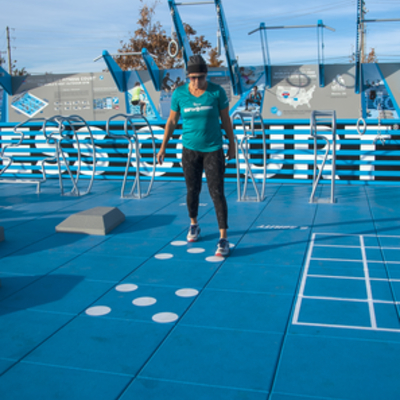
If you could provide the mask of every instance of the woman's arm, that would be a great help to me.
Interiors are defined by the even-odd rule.
[[[179,120],[180,114],[179,112],[174,112],[176,111],[170,110],[170,115],[167,121],[165,128],[163,140],[161,147],[157,155],[157,160],[160,165],[162,165],[163,161],[164,161],[165,153],[168,142],[174,131]]]
[[[233,129],[229,115],[229,107],[226,107],[226,108],[220,111],[220,116],[222,123],[222,127],[224,130],[228,138],[229,142],[229,146],[227,156],[228,160],[234,159],[236,154],[235,149],[235,145]]]

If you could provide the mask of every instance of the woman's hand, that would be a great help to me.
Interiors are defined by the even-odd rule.
[[[229,146],[228,151],[226,157],[228,160],[228,161],[236,158],[236,152],[234,143],[230,143]]]
[[[156,157],[159,164],[160,165],[162,165],[165,157],[166,148],[169,140],[173,133],[178,122],[180,115],[180,113],[172,110],[171,109],[169,117],[166,124],[164,133],[163,140],[161,147]]]
[[[164,149],[160,149],[159,152],[158,151],[156,158],[157,156],[157,162],[160,164],[158,165],[162,165],[164,160],[165,155],[165,151]]]
[[[228,161],[236,158],[235,141],[234,136],[233,129],[229,115],[229,109],[227,106],[226,108],[220,111],[221,123],[222,121],[222,126],[229,141],[229,146],[228,151],[226,157]]]

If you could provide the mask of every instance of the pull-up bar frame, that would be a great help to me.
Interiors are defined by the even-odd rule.
[[[282,26],[271,26],[267,27],[264,23],[260,23],[260,27],[248,33],[250,35],[258,31],[260,31],[262,53],[263,54],[264,68],[266,80],[266,87],[270,88],[272,84],[271,69],[271,65],[268,46],[267,36],[266,31],[276,29],[286,29],[309,28],[317,28],[318,54],[319,76],[319,87],[325,87],[324,62],[324,52],[323,31],[323,27],[331,31],[335,32],[335,29],[323,24],[322,20],[319,20],[317,25],[304,25]]]
[[[215,4],[220,32],[224,45],[228,70],[233,89],[235,95],[242,95],[242,86],[240,72],[237,60],[235,56],[230,35],[229,32],[227,22],[224,14],[221,0],[194,2],[177,3],[173,0],[168,0],[172,19],[178,40],[179,47],[183,49],[183,57],[186,67],[190,56],[194,55],[191,49],[189,41],[185,32],[182,20],[181,20],[177,6],[184,5],[192,5]]]
[[[146,48],[143,48],[141,52],[131,52],[119,53],[111,54],[104,50],[101,56],[96,57],[93,61],[95,62],[102,58],[103,58],[106,63],[109,70],[120,92],[127,92],[127,83],[125,78],[125,74],[116,62],[113,57],[120,56],[142,56],[153,83],[156,91],[161,91],[161,86],[159,69],[153,58],[154,56],[156,59],[156,56],[148,52]]]

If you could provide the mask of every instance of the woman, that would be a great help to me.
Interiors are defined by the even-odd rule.
[[[140,105],[140,113],[145,116],[146,116],[146,102],[140,100],[140,97],[141,93],[145,93],[144,92],[140,85],[140,82],[136,82],[134,87],[131,91],[132,98],[131,99],[131,104],[134,106]]]
[[[187,67],[187,71],[190,82],[175,89],[172,98],[170,115],[167,122],[161,148],[157,155],[158,162],[162,166],[168,141],[172,135],[181,115],[183,131],[182,140],[183,144],[182,157],[182,163],[187,189],[187,201],[190,223],[187,239],[191,243],[198,239],[200,232],[200,228],[197,220],[203,170],[205,170],[209,192],[215,207],[220,234],[216,252],[216,256],[227,256],[229,252],[229,243],[227,239],[227,216],[228,212],[224,189],[225,156],[222,148],[223,142],[219,118],[221,118],[222,126],[229,140],[229,147],[227,155],[228,160],[235,158],[235,149],[233,131],[229,116],[229,103],[225,92],[223,88],[206,80],[207,72],[207,64],[200,55],[190,57]]]

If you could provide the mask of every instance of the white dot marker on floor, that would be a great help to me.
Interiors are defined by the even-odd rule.
[[[111,312],[111,308],[106,306],[97,306],[89,308],[84,312],[88,315],[91,316],[102,316],[110,313]]]
[[[167,253],[162,253],[155,255],[155,258],[160,260],[164,260],[173,258],[173,254]]]
[[[153,315],[152,320],[159,323],[168,323],[176,321],[179,318],[177,314],[169,312],[162,312],[164,313],[160,313]]]
[[[154,298],[150,297],[141,297],[134,300],[133,300],[132,304],[143,307],[148,306],[150,306],[156,303],[158,301]]]
[[[191,248],[187,250],[188,253],[197,254],[205,252],[205,249],[201,248]]]
[[[194,289],[184,288],[186,289],[181,289],[176,291],[175,293],[177,296],[187,298],[197,296],[199,292],[198,290]]]
[[[185,241],[175,241],[171,242],[171,245],[176,246],[183,246],[187,244],[187,242]]]
[[[134,284],[123,284],[116,286],[116,288],[115,289],[120,292],[130,292],[134,291],[138,289],[138,286]]]
[[[225,260],[225,258],[220,256],[210,256],[206,258],[206,261],[211,262],[220,262]]]
[[[231,243],[229,245],[230,249],[231,248],[235,247],[235,244]]]

